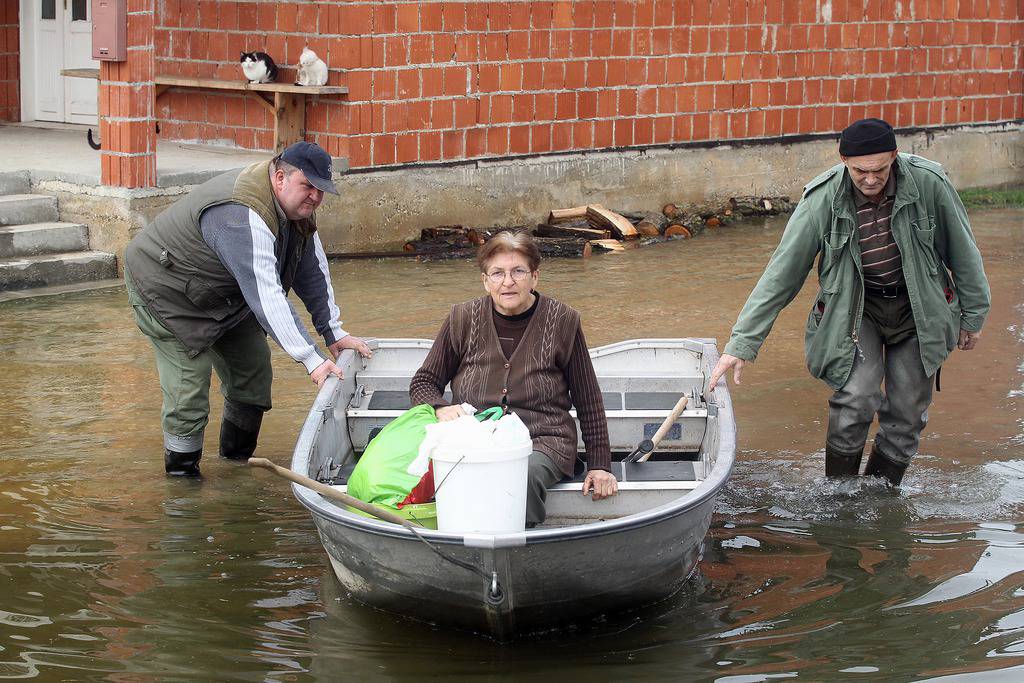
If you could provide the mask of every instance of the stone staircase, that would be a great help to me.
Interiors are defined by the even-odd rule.
[[[57,199],[51,196],[31,194],[29,177],[27,173],[0,173],[0,292],[56,287],[117,278],[116,258],[113,254],[89,250],[88,226],[58,221]]]

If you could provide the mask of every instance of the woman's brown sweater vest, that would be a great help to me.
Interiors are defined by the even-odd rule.
[[[468,402],[480,410],[493,406],[506,406],[520,417],[530,432],[535,449],[548,455],[567,476],[573,473],[577,452],[577,426],[570,414],[569,363],[580,328],[580,314],[570,307],[547,297],[542,297],[520,342],[510,358],[505,358],[494,326],[490,296],[453,306],[447,325],[450,347],[459,360],[453,377],[442,377],[446,343],[440,336],[411,385],[410,391],[413,402],[435,404],[450,379],[454,404]],[[583,369],[574,369],[587,378],[578,384],[594,387],[586,396],[574,396],[581,422],[599,423],[596,452],[588,452],[590,468],[608,469],[610,460],[603,404],[588,355]]]

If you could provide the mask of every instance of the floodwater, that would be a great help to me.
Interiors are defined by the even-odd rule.
[[[478,680],[660,679],[750,683],[788,679],[812,681],[1024,681],[1024,236],[1024,210],[974,211],[973,221],[992,285],[994,306],[978,350],[957,353],[947,362],[920,453],[897,495],[876,484],[827,482],[822,477],[827,388],[807,375],[802,362],[802,328],[813,291],[809,285],[781,317],[760,358],[733,391],[739,430],[736,471],[719,503],[699,569],[684,591],[667,602],[506,645],[367,609],[349,598],[332,577],[309,516],[279,479],[207,455],[202,482],[166,478],[162,475],[158,388],[149,345],[134,327],[123,290],[6,303],[0,311],[0,679],[131,681],[415,680],[455,675]],[[715,336],[721,341],[781,234],[782,219],[720,228],[698,238],[578,261],[546,261],[539,289],[580,309],[591,346],[634,337]],[[359,335],[432,337],[450,304],[482,292],[471,262],[334,262],[332,270],[347,330]],[[285,465],[315,390],[300,368],[275,349],[275,408],[267,417],[259,453]],[[206,453],[216,454],[216,404]]]

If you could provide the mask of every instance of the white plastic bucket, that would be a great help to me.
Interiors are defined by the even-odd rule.
[[[530,440],[517,446],[484,450],[462,447],[436,446],[430,456],[433,461],[438,530],[455,533],[478,533],[495,534],[521,532],[525,530],[526,499],[529,456],[533,449]]]

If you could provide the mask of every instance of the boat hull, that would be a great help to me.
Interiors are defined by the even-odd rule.
[[[302,487],[293,486],[296,497],[309,509],[338,581],[360,602],[407,616],[475,631],[503,640],[559,625],[632,609],[669,597],[680,589],[698,562],[711,520],[715,498],[731,472],[735,447],[732,407],[727,390],[710,394],[700,461],[705,473],[700,482],[665,502],[663,490],[654,506],[629,515],[567,526],[533,529],[522,533],[494,535],[455,534],[424,530],[419,537],[403,527],[352,514]],[[356,360],[342,356],[350,366],[342,380],[321,390],[297,441],[291,469],[314,478],[324,478],[337,467],[338,454],[353,449],[344,421],[351,396],[358,395]],[[717,353],[711,340],[700,340],[704,367],[717,361]],[[575,490],[560,495],[579,497]],[[641,490],[631,495],[649,495]]]

